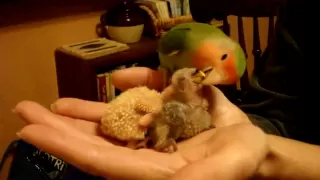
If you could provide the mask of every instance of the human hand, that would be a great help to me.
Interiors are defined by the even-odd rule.
[[[268,150],[263,132],[251,124],[246,115],[226,99],[222,93],[215,87],[207,88],[207,95],[211,102],[210,111],[217,128],[203,133],[191,139],[178,144],[178,152],[170,154],[161,153],[146,149],[134,150],[116,145],[100,136],[98,130],[98,123],[106,107],[106,103],[93,102],[69,98],[60,99],[53,104],[52,109],[53,113],[36,103],[28,101],[21,102],[16,106],[15,110],[28,124],[18,133],[19,137],[43,150],[63,159],[69,163],[83,170],[96,175],[118,179],[167,179],[171,177],[178,179],[245,179],[254,174]],[[161,74],[146,68],[130,68],[116,72],[113,76],[114,85],[119,89],[124,90],[139,85],[147,85],[151,88],[161,89]]]

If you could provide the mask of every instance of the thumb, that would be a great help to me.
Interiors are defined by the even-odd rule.
[[[229,105],[233,103],[231,103],[220,89],[212,85],[208,85],[203,87],[203,92],[204,96],[207,100],[212,108],[214,108],[223,106],[231,106]]]
[[[252,125],[245,124],[243,125],[234,125],[217,129],[216,133],[208,140],[207,147],[207,157],[198,161],[193,162],[179,170],[172,178],[172,180],[191,180],[195,179],[200,180],[210,180],[214,179],[221,180],[243,180],[254,176],[260,164],[265,158],[268,152],[268,148],[265,134],[258,128]]]
[[[149,68],[145,67],[130,67],[132,68],[127,68],[119,70],[116,71],[112,73],[112,79],[114,86],[122,91],[138,86],[142,86],[140,85],[146,86],[152,89],[161,90],[162,90],[163,80],[163,74],[159,71],[153,70]]]
[[[248,116],[235,105],[231,102],[229,100],[224,94],[221,90],[214,86],[206,86],[203,88],[203,92],[204,96],[207,100],[209,105],[208,107],[208,111],[211,115],[213,120],[216,127],[222,127],[240,123],[250,123]]]

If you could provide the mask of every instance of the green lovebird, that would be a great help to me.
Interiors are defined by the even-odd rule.
[[[167,85],[169,79],[176,70],[184,68],[197,68],[202,75],[202,84],[213,85],[220,85],[235,84],[244,73],[246,68],[246,58],[243,50],[240,45],[229,37],[222,31],[218,28],[209,24],[194,22],[190,22],[177,25],[164,34],[159,41],[159,50],[158,48],[160,64],[159,69],[163,71],[165,75],[165,84]]]

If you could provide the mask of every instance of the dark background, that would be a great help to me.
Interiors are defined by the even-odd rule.
[[[97,11],[110,9],[111,8],[118,3],[123,2],[120,0],[0,0],[0,28],[6,26],[15,25],[35,21],[47,20],[53,18],[61,17],[83,13],[87,13]]]

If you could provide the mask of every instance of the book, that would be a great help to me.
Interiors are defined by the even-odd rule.
[[[174,17],[175,13],[174,15],[175,12],[173,6],[174,6],[171,2],[173,1],[167,0],[162,0],[165,1],[167,4],[168,11],[169,13],[169,17]]]
[[[106,96],[106,101],[104,102],[108,102],[112,100],[111,97],[111,76],[110,72],[106,72],[104,73],[105,77],[105,80],[106,84],[105,88]]]
[[[181,4],[182,0],[175,0],[176,4],[176,8],[177,16],[182,16],[183,15],[182,12],[182,8],[183,4],[182,2]]]
[[[115,98],[115,97],[121,93],[121,91],[114,86],[112,81],[112,77],[111,77],[113,72],[119,69],[123,69],[127,67],[124,65],[122,65],[110,71],[105,72],[103,73],[97,74],[96,78],[97,80],[97,87],[98,101],[103,102],[109,102]]]
[[[217,27],[218,28],[222,28],[223,26],[223,21],[213,20],[210,22],[211,25]],[[163,31],[163,34],[167,32],[169,31]]]
[[[168,6],[166,1],[160,0],[137,0],[136,3],[144,5],[150,8],[154,13],[158,19],[166,19],[170,18],[170,15]]]
[[[189,0],[183,0],[183,5],[182,14],[185,15],[189,15],[192,13],[190,11]]]
[[[97,76],[98,96],[98,100],[102,102],[106,102],[107,101],[106,92],[105,93],[106,88],[106,84],[105,75],[103,74],[98,74]]]

